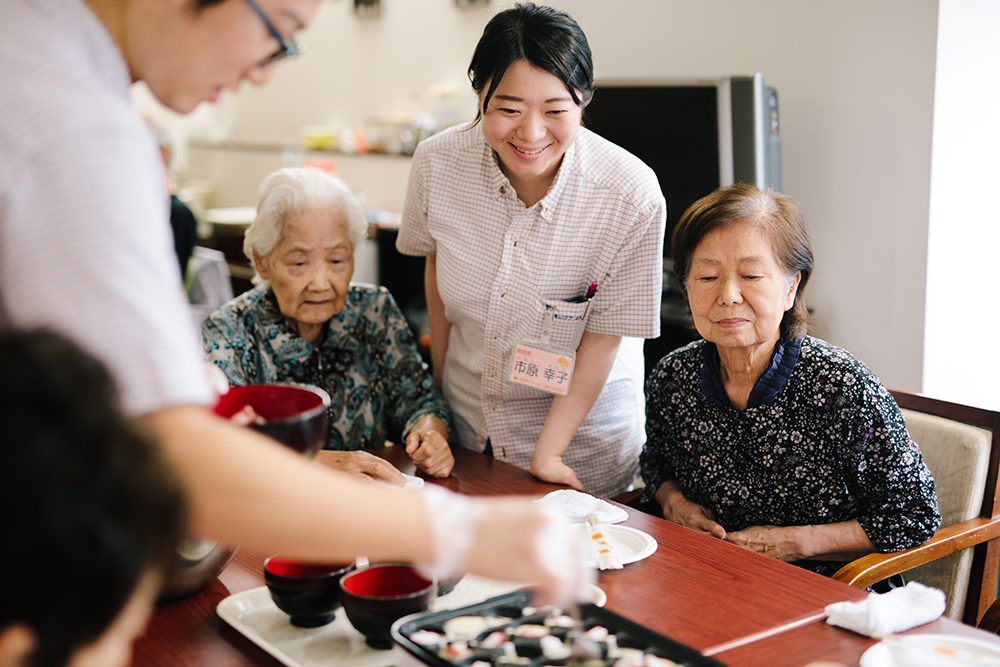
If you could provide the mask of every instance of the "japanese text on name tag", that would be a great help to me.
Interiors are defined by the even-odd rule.
[[[572,376],[575,359],[572,355],[561,354],[522,344],[518,344],[515,348],[510,377],[510,381],[519,383],[559,395],[567,395]]]

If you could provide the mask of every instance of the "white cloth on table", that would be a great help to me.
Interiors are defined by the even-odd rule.
[[[613,524],[625,521],[628,517],[628,513],[620,508],[592,495],[569,489],[561,489],[550,493],[534,502],[552,507],[572,522],[585,522],[590,515],[596,515],[601,524]]]
[[[565,154],[557,176],[547,195],[530,209],[521,203],[478,126],[451,128],[421,143],[415,154],[397,247],[402,254],[436,256],[437,284],[451,326],[442,388],[454,413],[457,439],[463,446],[482,452],[488,436],[495,457],[526,469],[530,467],[534,447],[554,396],[507,380],[515,343],[527,339],[540,339],[546,304],[558,309],[551,336],[551,344],[575,351],[584,332],[624,336],[606,386],[562,457],[590,493],[606,496],[621,492],[637,476],[639,452],[645,440],[644,366],[642,339],[659,335],[665,203],[653,171],[633,156],[583,127]],[[598,289],[592,300],[577,302],[595,281]]]
[[[827,623],[869,636],[875,637],[897,633],[935,620],[943,614],[945,607],[945,594],[940,590],[912,581],[903,587],[894,589],[884,594],[870,593],[866,599],[856,602],[842,602],[829,605],[824,609],[828,615]]]
[[[169,220],[169,202],[161,157],[151,131],[130,106],[130,72],[106,29],[81,0],[4,0],[0,5],[0,323],[20,327],[45,326],[64,333],[105,363],[116,378],[125,410],[136,416],[174,405],[211,403],[213,397],[202,363],[198,332],[194,328],[174,253]]]

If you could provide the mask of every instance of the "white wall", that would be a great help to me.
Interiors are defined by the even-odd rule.
[[[938,2],[931,0],[615,0],[549,0],[578,19],[591,41],[598,77],[687,77],[759,72],[778,90],[782,123],[784,190],[800,203],[811,229],[816,253],[816,272],[807,294],[816,312],[816,334],[855,353],[890,386],[917,391],[921,389],[924,358],[924,321],[932,123]],[[235,135],[244,140],[295,140],[300,125],[322,123],[358,125],[375,115],[418,112],[442,85],[462,90],[463,108],[474,107],[464,70],[487,17],[508,5],[494,0],[484,9],[458,9],[453,0],[383,0],[379,19],[357,19],[350,0],[324,0],[316,21],[303,37],[310,49],[300,61],[283,64],[269,87],[242,91],[234,102]],[[636,109],[637,114],[657,113],[655,109]]]
[[[1000,350],[1000,302],[997,298],[1000,239],[1000,219],[994,197],[1000,180],[1000,126],[996,112],[1000,105],[1000,42],[996,39],[1000,21],[1000,4],[992,0],[942,0],[940,10],[930,212],[924,393],[1000,411]]]

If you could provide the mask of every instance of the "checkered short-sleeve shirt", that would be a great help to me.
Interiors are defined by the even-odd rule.
[[[545,306],[556,305],[559,315],[551,335],[553,345],[576,350],[584,330],[624,337],[607,385],[570,444],[563,459],[589,491],[605,495],[619,491],[634,479],[644,434],[643,363],[641,339],[658,336],[666,205],[653,171],[635,157],[583,127],[565,155],[558,176],[544,199],[526,209],[500,168],[479,127],[452,128],[421,143],[415,155],[397,248],[407,255],[436,255],[438,286],[451,327],[444,373],[444,391],[456,416],[456,432],[462,445],[481,451],[488,436],[497,457],[528,469],[535,445],[551,403],[551,394],[507,381],[513,348],[517,341],[540,338]],[[591,301],[572,303],[596,282],[598,291]]]
[[[48,327],[67,335],[106,365],[115,378],[125,411],[140,416],[178,405],[208,404],[215,399],[206,375],[198,337],[184,293],[169,226],[169,201],[159,149],[147,126],[130,105],[128,67],[106,29],[82,0],[1,0],[0,5],[0,326]]]

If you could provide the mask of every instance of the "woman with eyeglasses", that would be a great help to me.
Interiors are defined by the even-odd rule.
[[[183,114],[246,80],[259,86],[271,77],[274,61],[297,50],[290,36],[306,27],[318,9],[319,0],[3,0],[0,4],[0,238],[0,326],[48,326],[68,336],[107,365],[118,384],[125,412],[147,423],[178,470],[192,509],[192,533],[230,545],[306,559],[341,562],[363,553],[373,559],[443,563],[496,578],[543,582],[552,591],[581,582],[586,572],[568,544],[552,542],[550,555],[563,564],[556,572],[544,567],[537,548],[547,529],[559,530],[528,501],[470,501],[438,489],[413,494],[357,480],[310,462],[256,434],[212,416],[207,407],[215,401],[172,253],[163,171],[155,140],[129,102],[129,84],[142,80],[161,103]],[[449,538],[465,546],[457,552],[447,548]]]

